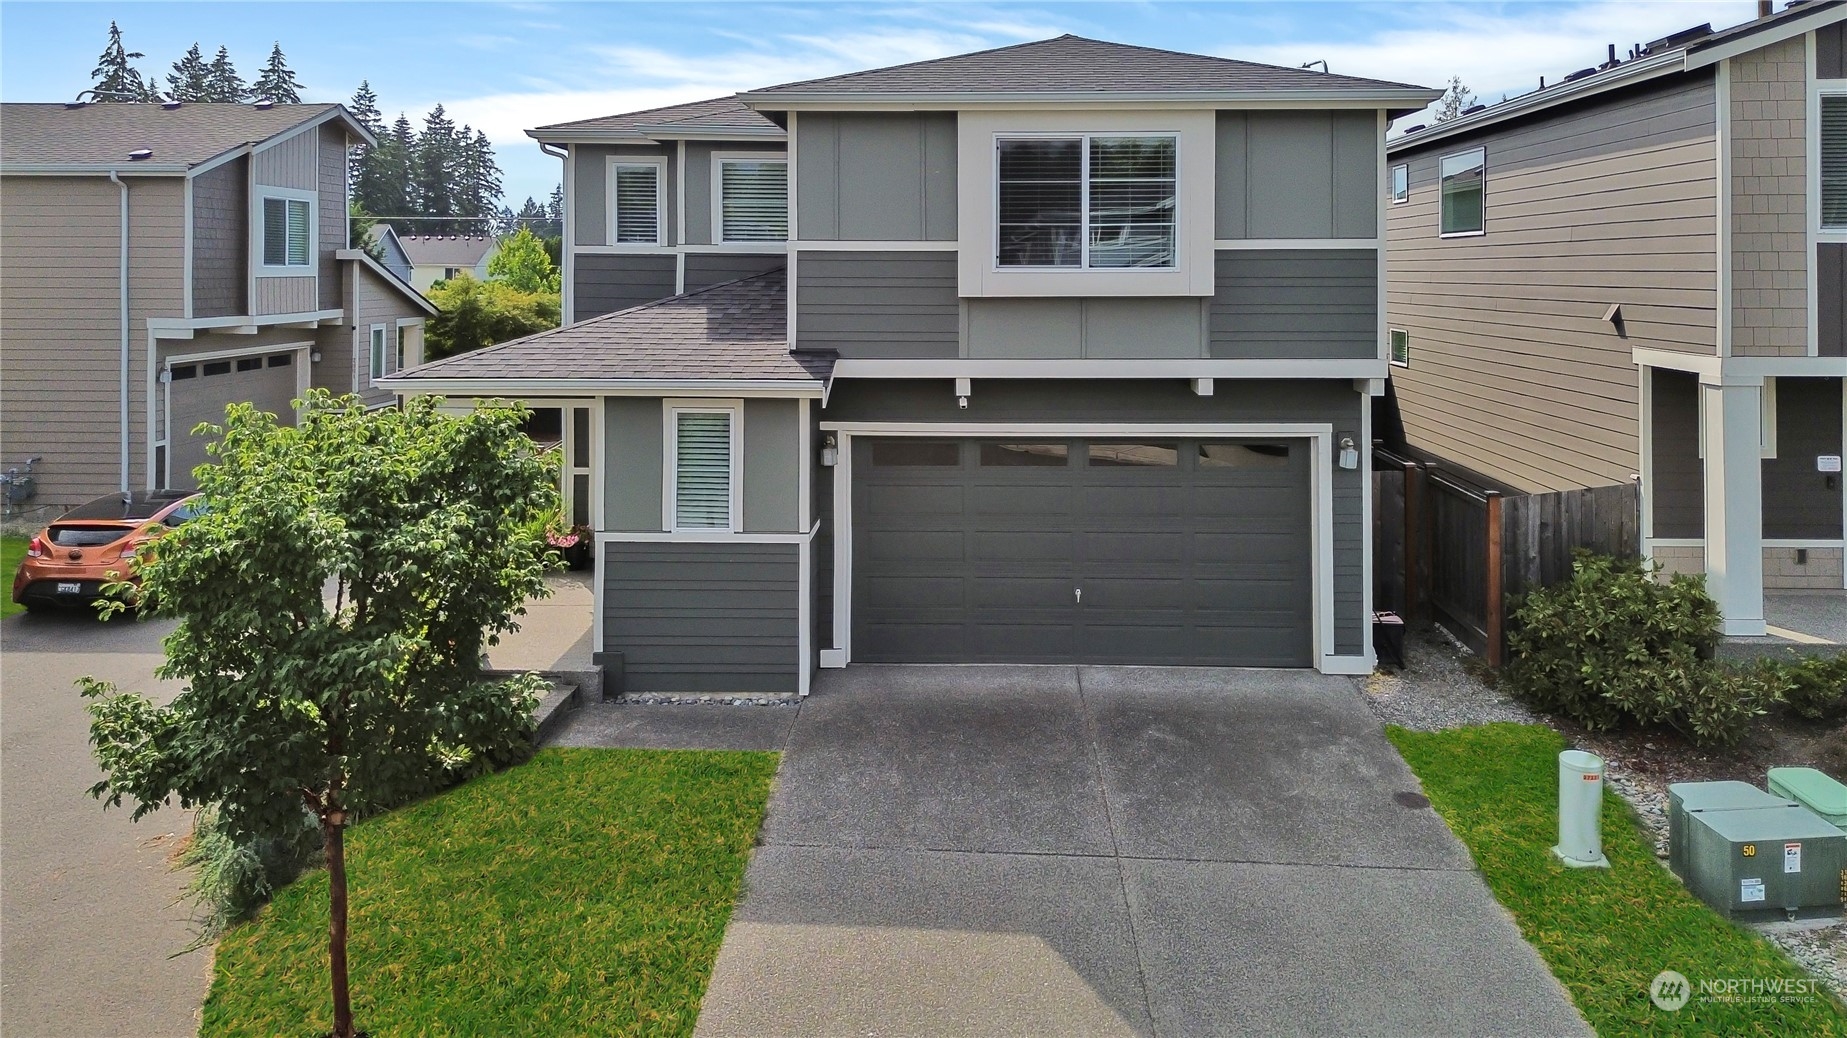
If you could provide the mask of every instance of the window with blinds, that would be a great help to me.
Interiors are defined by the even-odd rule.
[[[730,411],[675,410],[673,414],[674,448],[674,479],[673,530],[728,530],[733,528],[733,493],[732,432],[735,413]]]
[[[1821,226],[1832,229],[1847,229],[1847,95],[1828,95],[1822,97],[1820,114]]]
[[[1173,136],[1079,136],[1067,138],[1042,137],[1005,139],[997,141],[997,192],[998,208],[997,265],[1004,267],[1091,268],[1173,267],[1176,261],[1177,143]]]
[[[312,253],[311,231],[312,227],[311,203],[307,200],[266,197],[262,200],[263,212],[263,265],[274,267],[306,267],[311,265]]]
[[[729,160],[720,161],[720,208],[721,242],[784,241],[788,238],[787,161],[745,160]]]
[[[615,244],[659,244],[661,223],[659,202],[661,165],[652,163],[617,163],[612,166],[612,219]]]

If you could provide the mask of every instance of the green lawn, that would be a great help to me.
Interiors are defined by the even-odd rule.
[[[1607,792],[1603,809],[1603,843],[1611,869],[1567,869],[1549,851],[1556,842],[1557,754],[1565,740],[1551,729],[1532,725],[1496,724],[1435,733],[1413,733],[1392,725],[1386,732],[1420,779],[1434,806],[1469,848],[1489,885],[1587,1018],[1601,1035],[1847,1035],[1847,1015],[1823,994],[1816,1002],[1777,1005],[1700,1003],[1697,986],[1702,979],[1806,977],[1804,972],[1761,938],[1724,920],[1692,896],[1656,859],[1624,802]],[[1687,976],[1694,986],[1694,1000],[1674,1013],[1654,1008],[1646,990],[1655,974],[1670,969]]]
[[[0,540],[0,571],[3,571],[6,582],[4,592],[0,594],[0,619],[25,611],[23,606],[11,600],[11,581],[24,555],[30,538],[14,536],[2,536]]]
[[[551,749],[522,765],[353,827],[347,841],[351,892],[350,955],[356,1026],[375,1035],[689,1035],[694,1025],[709,975],[761,820],[778,757],[771,753]],[[200,1034],[304,1038],[330,1029],[326,968],[327,886],[325,872],[314,872],[287,888],[252,922],[232,930],[220,943]]]

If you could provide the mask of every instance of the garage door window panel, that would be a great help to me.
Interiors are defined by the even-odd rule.
[[[1197,464],[1200,469],[1288,469],[1290,460],[1290,450],[1288,444],[1266,443],[1233,443],[1203,442],[1198,445]]]
[[[961,464],[960,444],[956,442],[921,440],[883,440],[872,443],[871,460],[874,467],[956,467]]]
[[[1070,447],[1065,443],[1021,443],[983,442],[980,447],[980,466],[985,467],[1063,467],[1068,465]]]
[[[1176,444],[1114,443],[1092,443],[1088,449],[1088,466],[1093,467],[1171,468],[1177,466],[1180,453]]]

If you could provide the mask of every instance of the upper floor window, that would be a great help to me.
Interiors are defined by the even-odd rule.
[[[274,268],[311,268],[313,261],[313,201],[308,198],[264,196],[262,200],[262,266]]]
[[[1485,233],[1485,147],[1468,151],[1443,157],[1440,161],[1440,234],[1445,235],[1468,235]]]
[[[611,244],[660,244],[662,240],[661,185],[663,163],[644,161],[617,161],[610,164],[609,215]]]
[[[721,242],[785,241],[788,235],[787,161],[781,158],[719,156],[716,183],[715,216]]]
[[[1391,167],[1391,199],[1393,204],[1400,204],[1408,201],[1409,191],[1409,176],[1407,164],[1398,164]]]
[[[1847,94],[1822,96],[1820,110],[1820,225],[1825,228],[1847,230]]]
[[[1177,139],[1173,136],[1080,135],[1003,138],[997,141],[997,266],[1083,269],[1172,268],[1176,263],[1177,181]]]

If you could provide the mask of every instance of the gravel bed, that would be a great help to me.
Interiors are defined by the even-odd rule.
[[[660,694],[632,693],[618,696],[615,701],[630,705],[715,705],[753,707],[794,707],[799,705],[800,697],[792,694]]]
[[[1484,684],[1476,674],[1477,658],[1437,627],[1407,633],[1405,651],[1407,667],[1398,671],[1378,670],[1362,681],[1364,697],[1383,722],[1418,731],[1438,731],[1450,728],[1503,721],[1535,724],[1541,719],[1503,693]]]

